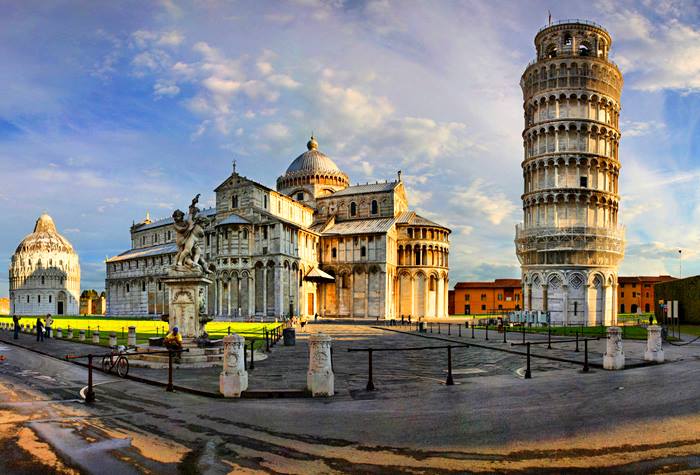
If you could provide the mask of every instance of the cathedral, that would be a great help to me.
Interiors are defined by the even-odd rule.
[[[407,317],[447,317],[449,245],[450,230],[409,210],[408,200],[400,172],[395,181],[351,185],[348,176],[326,155],[318,150],[318,142],[312,137],[305,152],[298,156],[278,179],[275,190],[233,171],[215,190],[217,206],[200,212],[206,221],[202,254],[217,267],[207,298],[208,313],[216,318],[235,318],[307,316],[383,319]],[[147,219],[131,226],[131,249],[106,260],[107,316],[168,314],[168,287],[162,282],[176,252],[175,235],[172,218],[154,221]]]
[[[11,259],[9,271],[10,311],[11,315],[30,316],[51,314],[56,315],[78,315],[80,296],[80,270],[79,259],[69,241],[59,233],[51,217],[44,213],[37,219],[33,232],[25,237],[20,243]]]

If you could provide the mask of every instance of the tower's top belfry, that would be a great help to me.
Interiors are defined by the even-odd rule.
[[[610,34],[601,26],[593,22],[582,20],[562,20],[546,26],[539,30],[534,40],[537,51],[537,59],[544,59],[558,57],[566,57],[577,56],[594,57],[606,59],[612,42]]]

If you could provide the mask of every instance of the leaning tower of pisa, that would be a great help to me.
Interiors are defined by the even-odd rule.
[[[524,221],[516,227],[516,250],[521,265],[525,310],[549,312],[551,322],[593,325],[617,323],[617,267],[624,254],[624,230],[618,223],[619,196],[618,183],[620,164],[618,157],[620,98],[623,81],[620,69],[607,58],[612,42],[609,34],[601,25],[579,20],[565,20],[543,27],[535,37],[537,56],[527,67],[521,78],[525,124],[523,133],[524,157],[522,164],[524,181],[523,204]]]

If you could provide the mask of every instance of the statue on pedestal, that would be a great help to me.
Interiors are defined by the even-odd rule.
[[[201,252],[200,242],[204,237],[203,219],[199,214],[200,210],[197,206],[200,194],[197,194],[190,204],[188,217],[186,219],[184,212],[179,209],[175,210],[173,214],[175,233],[176,231],[176,242],[178,249],[176,256],[175,263],[172,270],[179,272],[191,272],[209,274],[215,270],[215,266],[206,262],[206,260]]]

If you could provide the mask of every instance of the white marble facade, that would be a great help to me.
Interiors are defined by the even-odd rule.
[[[329,157],[319,151],[314,138],[307,145],[308,150],[296,158],[277,182],[276,191],[234,172],[216,188],[216,208],[201,210],[207,221],[203,250],[208,261],[218,266],[207,296],[208,312],[216,317],[284,317],[289,315],[390,319],[404,316],[447,317],[449,229],[422,217],[410,210],[400,172],[397,180],[350,186],[348,178]],[[107,315],[156,315],[168,313],[168,288],[162,281],[175,253],[172,218],[151,222],[150,218],[131,227],[132,249],[107,260]]]
[[[44,213],[37,220],[33,232],[25,237],[19,245],[12,257],[9,271],[10,311],[11,315],[23,315],[30,316],[51,314],[56,315],[78,315],[80,299],[80,271],[79,258],[69,241],[58,232],[51,217]]]

